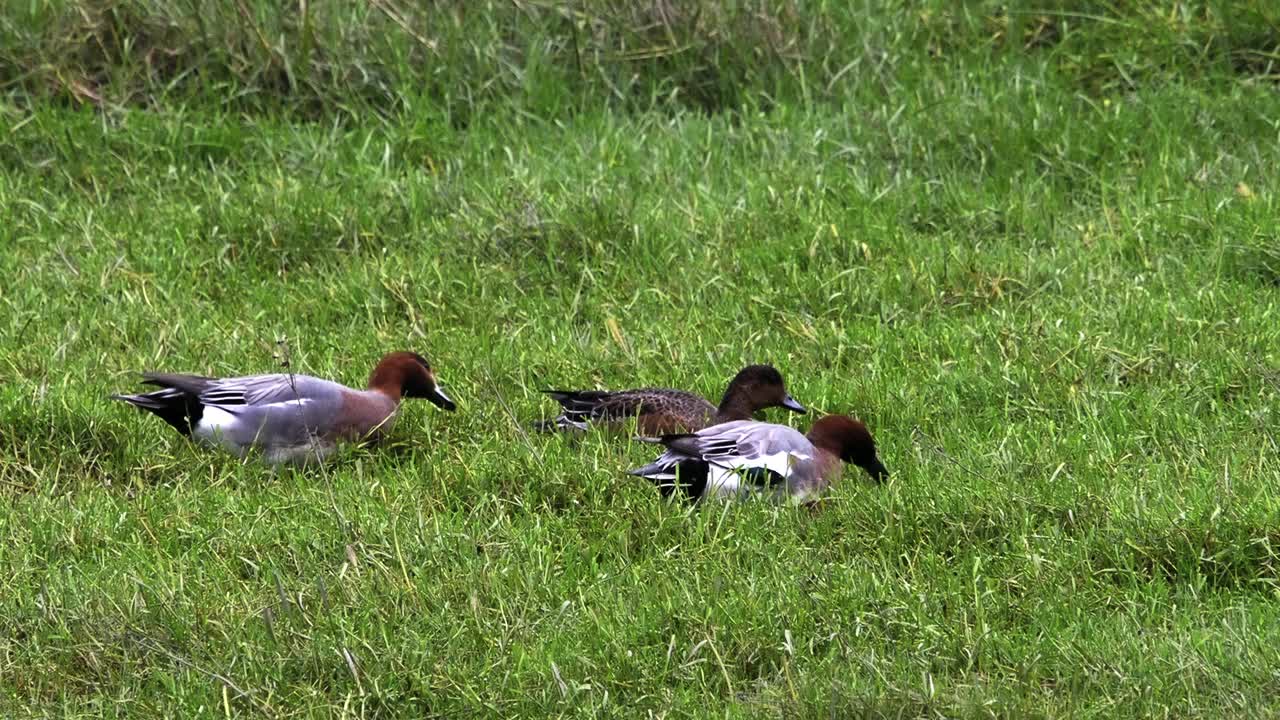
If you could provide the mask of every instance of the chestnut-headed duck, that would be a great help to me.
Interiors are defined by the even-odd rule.
[[[242,457],[251,450],[259,450],[270,464],[323,459],[341,441],[376,439],[386,432],[394,420],[402,398],[423,398],[451,412],[457,405],[441,390],[430,366],[424,357],[412,352],[395,352],[385,355],[371,372],[366,390],[358,390],[330,381],[299,374],[270,374],[225,378],[152,372],[142,373],[143,383],[163,388],[142,394],[110,396],[155,414],[182,434],[213,446],[221,446]]]
[[[729,498],[761,494],[802,503],[813,503],[841,475],[844,463],[852,463],[864,468],[877,483],[883,481],[889,474],[878,458],[873,438],[864,423],[844,415],[828,415],[816,421],[806,435],[787,426],[751,421],[738,421],[713,426],[692,434],[673,434],[641,440],[665,445],[666,451],[649,465],[633,470],[629,474],[654,480],[665,497],[678,491],[688,498],[696,500],[707,496]]]
[[[562,414],[539,425],[542,430],[568,429],[585,430],[589,424],[620,426],[631,418],[637,418],[637,430],[643,435],[659,435],[678,432],[692,432],[720,423],[752,419],[757,411],[776,406],[798,413],[806,413],[806,408],[790,396],[780,373],[771,365],[750,365],[740,370],[730,382],[718,408],[698,395],[685,391],[663,388],[644,388],[618,391],[560,390],[543,391],[561,404]]]

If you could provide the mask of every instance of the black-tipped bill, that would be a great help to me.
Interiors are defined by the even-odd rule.
[[[807,413],[807,408],[794,399],[788,394],[786,394],[781,404],[785,408],[793,412],[801,414]]]
[[[426,399],[433,404],[447,411],[452,411],[456,410],[456,403],[443,392],[439,386],[434,386],[426,395]]]

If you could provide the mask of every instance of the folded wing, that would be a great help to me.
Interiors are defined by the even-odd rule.
[[[784,482],[791,474],[796,464],[814,458],[814,447],[801,433],[785,426],[753,421],[735,421],[710,427],[696,433],[664,436],[655,440],[667,448],[662,455],[649,465],[630,471],[632,475],[646,477],[656,482],[675,481],[683,473],[686,481],[702,488],[700,494],[733,494],[746,489],[763,489]]]

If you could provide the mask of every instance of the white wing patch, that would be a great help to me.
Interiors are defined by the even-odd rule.
[[[710,496],[733,497],[742,493],[743,489],[741,474],[733,469],[716,466],[709,466],[707,484],[704,495]]]
[[[690,436],[679,436],[662,440],[667,450],[653,463],[630,473],[657,480],[673,480],[678,468],[688,461],[706,462],[705,485],[701,490],[703,495],[729,499],[754,494],[787,495],[795,483],[804,484],[815,469],[813,446],[802,434],[788,427],[748,421],[736,421],[710,427]]]
[[[237,411],[218,405],[205,404],[201,419],[193,430],[193,434],[207,443],[222,446],[238,453],[244,450],[231,439],[246,422]],[[290,401],[256,406],[261,409],[267,409],[273,406],[297,410],[314,401],[306,397]]]
[[[762,469],[775,473],[782,478],[790,477],[793,466],[800,461],[811,459],[806,453],[780,451],[779,452],[749,457],[727,457],[712,459],[708,458],[710,464],[708,475],[707,493],[725,496],[730,495],[737,495],[745,491],[763,489],[751,483],[743,483],[742,470]]]
[[[235,414],[213,405],[206,405],[200,421],[194,429],[193,434],[209,444],[222,446],[236,453],[242,451],[229,437],[235,426],[241,422],[240,418]]]

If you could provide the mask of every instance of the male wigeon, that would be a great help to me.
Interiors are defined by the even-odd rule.
[[[567,429],[585,430],[590,423],[619,426],[631,418],[637,418],[639,432],[646,435],[658,435],[676,432],[691,432],[719,423],[752,419],[757,411],[778,405],[796,413],[806,413],[806,408],[790,396],[780,373],[771,365],[750,365],[740,370],[730,382],[718,408],[698,395],[685,391],[663,388],[644,388],[618,391],[550,390],[544,392],[558,401],[562,407],[562,414],[552,420],[539,424],[542,430]]]
[[[143,394],[110,396],[156,414],[182,434],[243,456],[251,450],[260,450],[267,462],[274,464],[319,459],[332,452],[338,442],[378,438],[391,426],[403,397],[423,398],[451,412],[457,405],[441,391],[431,367],[423,357],[411,352],[395,352],[385,355],[371,372],[366,390],[356,390],[328,380],[298,374],[268,374],[228,378],[150,372],[142,373],[143,383],[163,388]]]
[[[692,434],[672,434],[643,440],[665,445],[666,451],[649,465],[633,470],[629,474],[654,480],[665,497],[677,491],[694,500],[709,496],[726,498],[762,494],[803,503],[813,502],[841,475],[844,461],[864,468],[877,483],[887,478],[888,472],[878,459],[873,438],[864,423],[844,415],[828,415],[816,421],[806,435],[786,426],[752,421],[738,421],[713,426]]]

